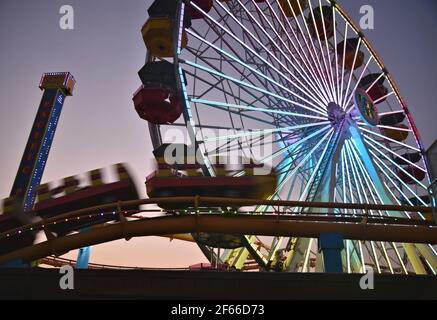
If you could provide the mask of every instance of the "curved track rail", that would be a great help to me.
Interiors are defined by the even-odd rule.
[[[0,237],[17,237],[26,232],[44,231],[47,237],[46,241],[0,256],[0,264],[19,259],[30,261],[41,259],[52,255],[59,256],[71,250],[121,239],[144,236],[167,236],[173,234],[198,233],[256,234],[262,236],[292,236],[317,238],[321,233],[334,232],[343,234],[345,239],[405,242],[437,244],[437,228],[433,222],[399,218],[375,218],[367,214],[369,210],[382,210],[430,213],[432,208],[424,207],[395,206],[363,204],[350,204],[284,201],[203,197],[195,197],[181,197],[150,199],[120,202],[79,210],[1,233]],[[97,210],[103,212],[98,214],[114,214],[114,222],[97,226],[87,232],[70,234],[62,237],[56,237],[46,229],[48,225],[88,216]],[[132,212],[122,211],[124,206],[156,204],[184,203],[190,213],[178,215],[167,215],[155,217],[138,217],[131,219]],[[296,214],[287,214],[282,212],[286,207],[341,209],[351,209],[362,210],[361,214],[356,215]],[[249,212],[241,212],[231,214],[209,213],[213,207],[233,206],[250,207],[257,205],[268,205],[275,209],[262,215],[254,215]]]

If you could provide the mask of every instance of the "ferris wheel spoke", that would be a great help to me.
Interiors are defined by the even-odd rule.
[[[406,112],[403,110],[394,110],[396,111],[384,112],[379,113],[379,116],[390,115],[401,113],[403,114]]]
[[[428,171],[414,163],[390,149],[370,137],[366,136],[363,138],[368,141],[366,142],[368,143],[370,142],[375,144],[388,152],[392,154],[403,161],[411,165],[424,172],[425,173]]]
[[[393,92],[392,90],[391,92],[378,99],[375,102],[374,100],[374,104],[378,104],[380,102],[385,100],[389,97],[395,94],[394,90]]]
[[[275,11],[272,7],[268,0],[266,3],[277,21],[278,21],[284,33],[302,62],[306,68],[306,69],[311,75],[313,80],[316,84],[325,101],[328,101],[329,99],[326,94],[325,89],[319,79],[307,55],[299,40],[298,42],[300,48],[297,48],[296,44],[291,38],[289,33],[286,29],[285,25],[281,22]],[[276,0],[277,5],[283,16],[294,36],[297,39],[294,28],[292,27],[281,6]],[[305,57],[302,56],[301,51]]]
[[[299,1],[297,3],[299,7],[300,13],[306,29],[306,35],[305,33],[300,25],[299,21],[293,8],[288,1],[289,10],[293,13],[294,20],[302,36],[307,47],[308,51],[312,57],[315,64],[319,72],[321,79],[325,83],[326,94],[329,96],[331,92],[330,87],[328,83],[327,74],[325,78],[325,73],[324,73],[322,64],[318,55],[311,36],[308,25],[306,21],[302,7]],[[332,95],[328,100],[332,100]],[[309,46],[308,42],[312,45]],[[308,39],[309,41],[307,41],[307,37]]]
[[[332,129],[327,133],[326,133],[316,145],[307,153],[305,153],[305,157],[297,163],[296,163],[295,167],[285,175],[281,183],[279,184],[277,189],[273,196],[277,196],[279,191],[282,190],[282,189],[289,180],[289,179],[293,177],[298,173],[300,168],[304,165],[305,165],[307,161],[326,139],[328,136],[332,137],[333,133],[333,129]],[[283,149],[281,150],[282,154],[285,150]],[[260,162],[264,162],[264,158],[263,160]],[[297,158],[296,161],[297,162]]]
[[[375,192],[380,200],[382,204],[390,204],[384,202],[378,190],[374,184],[372,180],[365,169],[358,154],[358,150],[354,143],[350,143],[351,149],[355,157],[355,158],[367,180],[372,187]],[[384,175],[391,183],[404,198],[411,206],[412,204],[411,202],[408,198],[394,181],[380,165],[375,160],[375,164],[380,170]],[[398,201],[398,197],[394,196],[391,190],[387,185],[385,182],[383,182],[386,188],[391,194],[396,201]],[[384,166],[386,166],[382,161],[377,158]],[[406,213],[407,217],[409,217],[408,213]]]
[[[287,177],[287,179],[284,179],[283,184],[289,180],[292,176],[298,172],[299,168],[301,168],[308,160],[320,146],[328,137],[329,141],[330,141],[333,135],[333,129],[331,128],[311,150],[305,156],[294,168]]]
[[[270,134],[283,131],[291,130],[295,130],[305,128],[312,127],[329,124],[329,121],[325,121],[327,122],[322,122],[310,124],[306,124],[286,127],[273,129],[267,129],[255,131],[251,131],[228,135],[211,138],[204,139],[205,143],[207,141],[217,141],[229,139],[232,139],[240,137],[244,137]]]
[[[348,95],[349,97],[345,103],[344,103],[342,108],[346,110],[353,97],[353,96],[361,81],[364,75],[364,74],[368,67],[370,63],[373,59],[373,56],[370,56],[370,57],[366,63],[358,79],[357,79],[354,87],[350,94]]]
[[[310,16],[312,17],[313,26],[314,26],[321,54],[326,73],[327,81],[329,86],[329,90],[331,95],[332,101],[335,101],[335,87],[334,82],[330,75],[332,76],[332,70],[330,62],[328,63],[323,52],[323,47],[319,33],[317,24],[314,15],[313,8],[311,2],[312,1],[308,1],[309,5]],[[330,57],[329,52],[329,47],[326,32],[325,22],[323,18],[322,19],[322,25],[326,42],[327,52],[327,56]],[[319,8],[321,13],[321,17],[323,17],[323,10],[320,1],[320,6]],[[329,69],[328,67],[329,64]],[[330,73],[331,70],[331,75]]]
[[[238,112],[228,110],[224,110],[231,113],[250,119],[259,121],[263,123],[271,125],[271,121],[269,121],[245,114]],[[223,103],[218,104],[218,102],[214,101],[209,102],[211,103],[206,103],[206,102],[210,100],[202,99],[197,99],[205,103],[210,105],[212,107],[218,108],[222,110],[226,107],[231,107],[231,104]],[[225,79],[218,79],[216,84],[212,83],[205,79],[198,77],[197,79],[209,85],[209,88],[213,88],[217,86],[217,83]],[[308,118],[312,118],[317,119],[326,120],[326,117],[324,118],[302,114],[296,114],[293,116],[304,116]],[[248,103],[245,100],[234,95],[231,96],[236,100],[239,100],[244,103]],[[224,91],[225,96],[230,94],[228,93],[233,91],[230,86],[229,91],[230,92]],[[195,74],[185,69],[185,73],[191,75]],[[197,96],[202,96],[206,94],[206,92],[202,93]],[[188,98],[189,102],[195,98],[189,97]],[[274,111],[274,109],[264,109],[266,110],[270,110]],[[275,112],[270,112],[271,114],[275,114]],[[249,95],[251,91],[247,91]],[[243,105],[240,109],[244,109]],[[277,112],[282,111],[280,110],[276,110]],[[263,109],[260,111],[262,112],[265,110]],[[247,107],[250,108],[255,108],[253,107]],[[239,105],[234,105],[237,106]],[[246,109],[249,110],[251,109]]]
[[[326,120],[326,117],[321,117],[303,114],[280,110],[262,108],[258,107],[247,106],[227,103],[217,101],[205,100],[207,99],[188,98],[192,102],[197,103],[208,106],[217,106],[227,108],[238,109],[258,112],[270,114],[277,114],[296,117],[308,119],[322,120]]]
[[[323,30],[324,34],[326,49],[327,55],[329,59],[328,64],[330,72],[334,97],[335,98],[337,98],[338,87],[337,87],[335,82],[333,69],[332,67],[331,52],[329,48],[329,44],[326,27],[325,20],[326,19],[322,19]],[[321,0],[319,0],[319,5],[321,16],[321,17],[325,16],[323,14],[323,9]],[[340,102],[334,99],[335,102],[339,103]],[[334,21],[333,19],[333,23],[335,23]],[[335,29],[334,27],[334,31],[335,33]]]
[[[426,207],[426,203],[421,199],[419,195],[415,192],[392,170],[388,167],[389,166],[377,157],[377,156],[373,151],[369,150],[370,153],[374,156],[375,162],[381,171],[383,172],[386,177],[388,177],[387,171],[391,173],[407,190],[409,190],[412,195],[420,202]],[[383,167],[385,167],[386,171],[381,167],[378,163],[382,164]],[[390,179],[391,183],[392,182],[394,180]],[[402,195],[404,195],[405,197],[405,195],[402,191]]]
[[[289,53],[289,55],[283,52],[283,51],[273,39],[268,34],[263,26],[260,26],[258,21],[251,15],[251,16],[257,24],[261,30],[263,30],[270,40],[270,41],[286,59],[291,65],[313,90],[313,92],[317,94],[320,100],[319,101],[322,105],[323,97],[316,87],[314,81],[311,81],[312,79],[301,67],[297,68],[296,64],[293,63],[289,56],[293,57],[294,56],[290,49],[276,31],[274,27],[259,7],[254,0],[251,0],[253,4],[257,9],[258,15],[263,17],[263,18],[267,23],[276,35],[286,49]],[[303,72],[305,74],[302,74],[302,70]]]
[[[256,56],[264,63],[270,66],[269,70],[274,70],[281,77],[288,81],[287,82],[292,84],[292,85],[298,89],[300,89],[300,87],[295,84],[295,83],[285,76],[285,75],[269,62],[260,56],[255,50],[251,48],[232,33],[224,27],[217,23],[212,17],[208,16],[211,20],[214,23],[220,28],[227,34],[236,41],[244,48],[249,51]],[[240,56],[236,53],[235,49],[233,49],[231,45],[227,44],[228,47],[232,50],[234,54],[239,57]]]
[[[284,53],[284,51],[280,48],[275,40],[271,38],[264,27],[245,9],[251,17],[252,20],[256,23],[258,27],[268,38],[270,43],[275,48],[275,51],[279,51],[282,57],[288,62],[287,66],[286,66],[275,56],[269,51],[259,39],[261,38],[257,29],[254,30],[258,37],[252,37],[257,43],[261,45],[266,53],[267,54],[281,65],[289,73],[291,72],[288,66],[289,65],[293,66],[292,67],[307,84],[307,85],[311,87],[312,91],[308,90],[308,92],[312,97],[314,101],[318,102],[322,106],[326,105],[325,98],[323,94],[323,89],[320,93],[311,78],[308,75],[298,62],[297,66],[290,58],[290,56],[295,57],[288,47],[288,46],[283,43],[285,48],[289,51],[289,54]],[[300,86],[306,87],[298,77],[295,77],[296,81],[298,81]],[[256,4],[257,8],[258,15],[262,14],[265,19],[265,16]],[[277,34],[276,30],[272,29],[281,42],[283,42],[282,38]],[[311,93],[316,93],[317,97],[315,96]]]
[[[388,173],[378,164],[378,162],[380,163],[395,177],[420,201],[425,205],[426,205],[420,197],[407,185],[394,173],[391,169],[370,150],[368,151],[374,156],[377,161],[375,161],[375,163],[384,175],[392,184],[405,199],[411,206],[413,204],[412,203],[401,189],[399,188],[397,183],[395,183]],[[380,200],[384,203],[382,200],[378,190],[370,178],[371,177],[368,177]],[[355,149],[357,148],[354,143],[352,145]]]
[[[352,185],[350,176],[350,172],[349,165],[347,159],[347,157],[345,153],[345,149],[343,148],[341,152],[343,153],[343,158],[345,162],[346,173],[348,188],[350,196],[351,202],[351,203],[355,203],[355,199]],[[354,216],[357,213],[355,209],[353,210]]]
[[[361,127],[360,130],[364,131],[378,137],[388,141],[392,142],[396,144],[410,149],[415,151],[420,152],[420,149],[413,147],[409,145],[395,140],[383,135],[377,133],[367,129],[363,127]],[[364,136],[369,138],[369,136],[365,134],[364,135]]]
[[[343,45],[342,64],[341,78],[340,85],[341,83],[340,98],[340,102],[343,101],[343,97],[345,96],[344,89],[345,70],[346,49],[346,45],[347,41],[346,41],[348,34],[348,25],[346,22],[345,27],[344,38]],[[335,46],[337,47],[337,43]]]
[[[413,130],[408,128],[397,127],[382,125],[377,125],[376,127],[384,129],[388,129],[393,130],[405,132],[413,132]],[[368,126],[368,124],[362,122],[358,122],[358,125],[363,126]]]
[[[299,99],[320,110],[323,111],[323,109],[316,105],[315,105],[284,86],[279,83],[271,78],[252,67],[248,65],[236,57],[214,45],[208,42],[207,40],[199,38],[198,34],[195,33],[190,30],[187,30],[187,32],[200,40],[205,42],[217,51],[221,53],[229,58],[233,61],[248,69],[266,80],[267,80],[270,85],[273,84],[275,85],[279,88],[291,94]],[[296,86],[294,83],[293,84]]]
[[[399,170],[403,172],[405,174],[425,190],[427,190],[427,186],[426,186],[409,173],[401,166],[395,162],[383,152],[378,148],[371,143],[365,140],[365,143],[380,154],[393,165]],[[372,154],[374,154],[373,151]]]
[[[346,90],[344,93],[344,100],[341,105],[344,109],[345,107],[346,103],[346,98],[347,98],[350,87],[351,82],[355,67],[358,54],[361,44],[362,40],[361,37],[359,37],[357,45],[355,49],[354,57],[351,69],[349,74],[349,78]],[[347,41],[348,40],[345,40],[345,44]],[[344,57],[343,57],[344,59],[346,58]]]
[[[348,140],[345,145],[347,154],[348,153],[351,164],[355,173],[354,175],[355,183],[358,187],[357,179],[358,181],[367,204],[368,203],[371,203],[367,195],[366,190],[368,190],[373,200],[373,203],[377,204],[378,202],[374,196],[370,185],[368,180],[369,178],[365,173],[363,167],[359,167],[362,175],[362,179],[361,179],[357,164],[359,160],[356,155],[352,153]],[[381,246],[386,261],[392,273],[394,273],[391,264],[384,242],[379,242],[380,248]],[[379,195],[375,186],[373,184],[373,190]],[[363,185],[362,181],[364,181],[367,187],[367,189]],[[378,264],[378,269],[379,273],[382,273]],[[380,197],[380,204],[384,204],[381,199]],[[363,203],[361,196],[360,198],[360,202]],[[373,240],[372,242],[372,247],[374,251]],[[372,216],[373,214],[372,209],[370,212]],[[379,211],[379,214],[382,215],[381,211]],[[375,254],[375,256],[376,260],[378,260]],[[387,215],[389,215],[387,211]],[[358,177],[358,179],[355,178]]]
[[[312,109],[303,104],[296,102],[272,92],[256,86],[246,82],[241,81],[237,79],[227,75],[214,69],[209,68],[188,60],[180,60],[180,63],[185,64],[203,71],[209,74],[212,74],[230,81],[234,82],[234,83],[254,90],[258,92],[277,99],[291,104],[296,105],[311,112],[320,114],[324,116],[326,114],[320,111]]]
[[[379,82],[382,77],[385,76],[385,73],[381,73],[375,80],[366,90],[367,93],[369,93],[371,89],[375,86],[375,84]]]
[[[223,9],[245,32],[265,50],[267,54],[286,70],[300,85],[300,86],[293,85],[300,91],[309,97],[312,97],[308,90],[304,90],[305,87],[297,76],[292,72],[275,56],[266,48],[256,36],[251,32],[220,2],[216,0],[216,1]],[[251,52],[261,60],[269,65],[282,77],[286,78],[281,71],[280,71],[270,63],[268,62],[255,51],[257,50],[251,48],[237,37],[231,32],[224,27],[217,23],[211,16],[204,12],[193,3],[193,7],[204,13],[204,15],[230,36],[247,50]],[[245,10],[247,8],[243,7]]]
[[[289,9],[292,13],[296,24],[308,49],[308,51],[312,57],[321,77],[321,80],[324,82],[325,86],[326,93],[331,101],[335,100],[330,89],[327,78],[330,77],[324,73],[322,64],[318,55],[317,54],[316,49],[312,40],[310,30],[309,32],[309,27],[306,21],[305,17],[302,18],[304,25],[306,29],[306,36],[301,26],[294,10],[294,9],[288,1]],[[299,7],[300,13],[303,17],[304,13],[302,7],[299,1],[297,3]],[[310,47],[308,44],[308,42],[312,45]],[[308,39],[309,41],[307,41],[307,37]]]
[[[335,61],[336,77],[337,97],[336,95],[337,100],[337,104],[340,102],[341,94],[339,76],[339,67],[337,43],[337,28],[336,15],[336,11],[335,6],[332,6],[333,23],[334,33],[333,31],[334,37],[334,49]]]
[[[330,131],[323,137],[326,137],[329,133],[333,131],[333,130],[330,126],[326,126],[316,131],[300,140],[293,144],[288,145],[272,154],[272,155],[265,158],[261,161],[264,162],[269,161],[276,158],[278,156],[291,149],[295,149],[296,147],[301,145],[307,141],[314,138],[323,133],[327,130],[330,129]]]
[[[320,173],[320,171],[319,171],[325,155],[327,151],[330,146],[330,143],[334,135],[331,135],[324,148],[322,153],[319,158],[316,165],[313,170],[312,174],[308,182],[307,183],[303,192],[300,196],[299,201],[300,201],[304,200],[307,196],[310,188],[312,184],[316,177],[316,175]]]

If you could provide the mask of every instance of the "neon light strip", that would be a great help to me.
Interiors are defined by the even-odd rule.
[[[220,72],[210,68],[203,66],[191,61],[187,60],[180,60],[180,62],[191,66],[196,68],[223,78],[252,89],[265,94],[271,96],[288,103],[299,106],[309,111],[323,115],[327,114],[320,111],[312,109],[304,105],[286,98],[264,89],[255,86],[251,84],[247,83],[226,75]]]
[[[351,71],[350,72],[350,73],[346,91],[344,96],[344,100],[342,103],[342,107],[344,108],[346,103],[345,103],[347,95],[348,91],[349,92],[351,80],[354,73],[354,69],[356,64],[356,61],[359,50],[361,43],[361,36],[358,41],[357,48],[356,46],[355,53]],[[345,44],[347,40],[345,38]]]
[[[291,38],[285,27],[280,20],[275,11],[272,7],[268,1],[266,3],[269,7],[271,11],[274,15],[277,21],[278,21],[287,37],[293,46],[296,52],[305,65],[307,70],[312,74],[313,78],[325,100],[328,101],[329,99],[326,94],[325,89],[316,74],[316,71],[313,69],[311,61],[310,61],[297,36],[293,27],[292,27],[281,6],[278,2],[278,0],[276,0],[278,7],[282,14],[289,27],[293,33],[295,40],[296,38],[299,45],[300,51],[296,46],[294,42]],[[304,59],[301,54],[301,50],[305,57]]]
[[[266,31],[250,13],[246,10],[258,26],[267,36],[270,40],[271,43],[275,45],[275,46],[290,63],[292,66],[299,74],[312,88],[317,95],[322,99],[322,100],[318,102],[323,105],[323,98],[317,91],[317,88],[307,79],[311,79],[306,72],[302,69],[302,70],[305,74],[305,76],[297,69],[295,64],[290,60],[289,56],[285,54],[277,44],[270,36]],[[258,13],[262,15],[264,19],[269,25],[283,45],[288,51],[290,56],[293,56],[293,54],[287,45],[276,31],[275,28],[266,17],[263,12],[259,7],[254,0],[252,0],[253,5],[258,9]]]
[[[330,100],[328,96],[328,89],[329,85],[324,77],[322,67],[319,59],[316,53],[313,44],[313,51],[311,51],[311,49],[309,45],[305,35],[302,29],[295,13],[294,9],[288,1],[287,2],[290,12],[292,12],[295,21],[304,41],[309,53],[310,53],[311,57],[325,87],[325,91],[327,99],[327,101]],[[293,34],[297,41],[300,43],[299,39],[294,31],[294,28],[290,26],[290,27],[293,32]],[[299,8],[302,15],[303,15],[303,11],[301,6],[299,2],[298,1]],[[277,0],[277,3],[281,10],[283,12],[282,8]],[[317,62],[315,58],[315,56],[317,58]],[[311,43],[311,38],[309,37]],[[286,20],[288,21],[288,17]],[[304,21],[305,23],[305,19],[303,19]],[[285,17],[285,12],[284,15]]]
[[[191,30],[187,29],[186,31],[190,34],[198,39],[198,40],[203,42],[207,44],[211,47],[220,52],[229,58],[240,64],[246,68],[257,74],[282,89],[302,100],[319,110],[323,111],[323,109],[316,105],[315,105],[302,97],[298,95],[293,91],[282,85],[273,79],[271,78],[245,63],[236,57],[213,44],[206,40],[202,38],[196,33],[192,32]],[[292,83],[297,89],[298,87],[295,83],[290,80],[291,84]]]
[[[263,45],[258,38],[251,33],[221,2],[216,1],[230,17],[232,17],[235,22],[239,24],[241,28],[245,30],[251,37],[263,47],[266,52],[282,66],[288,73],[292,75],[298,83],[300,83],[302,87],[296,87],[301,91],[306,94],[310,96],[309,93],[303,90],[304,86],[298,78],[281,62],[278,58],[271,54],[270,50]],[[255,55],[264,62],[274,69],[277,73],[281,75],[287,79],[279,70],[269,63],[263,58],[254,50],[229,31],[213,18],[208,14],[201,9],[194,3],[192,1],[191,5],[196,8],[196,9],[207,17],[219,27],[238,42],[244,47]],[[246,8],[243,6],[244,10]]]
[[[261,112],[291,116],[304,118],[322,120],[326,120],[328,117],[320,117],[297,113],[286,111],[272,109],[260,108],[256,107],[246,106],[235,104],[226,103],[218,101],[213,101],[204,99],[190,98],[188,99],[192,102],[212,106],[218,106],[227,108],[231,108]]]
[[[293,130],[305,128],[312,127],[329,124],[331,122],[327,121],[326,122],[322,122],[311,124],[299,125],[273,129],[268,129],[253,131],[244,132],[225,136],[221,136],[212,138],[207,138],[202,141],[208,142],[211,141],[216,141],[232,139],[242,137],[260,135],[270,134],[278,132],[280,132],[288,130]]]
[[[381,151],[376,147],[372,145],[369,141],[365,140],[366,143],[373,149],[377,151],[386,159],[388,160],[399,169],[412,179],[419,185],[426,190],[427,190],[427,187],[413,176],[409,173],[403,168],[395,162],[383,152]]]
[[[412,150],[416,150],[414,151],[420,152],[420,150],[416,148],[403,143],[390,138],[380,134],[374,132],[363,127],[361,127],[360,130],[364,131],[379,137],[392,142],[400,145],[411,149]],[[364,136],[368,137],[369,136],[364,134]]]

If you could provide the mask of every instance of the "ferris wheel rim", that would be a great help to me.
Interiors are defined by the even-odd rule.
[[[418,146],[425,166],[427,179],[430,183],[430,169],[428,161],[425,155],[425,149],[419,133],[408,107],[405,102],[392,76],[388,71],[384,63],[369,40],[361,31],[350,17],[336,1],[328,0],[323,0],[327,3],[330,4],[337,13],[343,18],[345,22],[359,37],[359,38],[364,44],[368,51],[379,67],[381,71],[381,75],[387,79],[399,103],[412,131],[416,145]],[[183,21],[183,15],[182,6],[187,6],[191,1],[178,0],[178,8],[175,21],[178,28],[175,28],[173,37],[174,45],[174,61],[177,85],[179,89],[179,94],[184,105],[183,113],[185,124],[192,123],[191,109],[188,97],[183,95],[184,87],[183,78],[179,72],[181,68],[179,58],[181,51],[180,43],[183,30],[184,32]],[[203,165],[203,173],[213,175],[210,165],[208,168]],[[191,130],[189,133],[191,141],[197,141],[194,133]],[[204,156],[205,163],[209,162],[208,157]],[[213,0],[213,2],[219,2],[214,0]]]
[[[378,55],[368,39],[362,34],[360,30],[341,7],[334,1],[325,0],[329,3],[334,3],[334,10],[341,16],[344,21],[359,37],[366,47],[368,52],[377,64],[382,73],[380,77],[385,77],[388,81],[392,90],[392,94],[394,94],[400,106],[400,110],[395,112],[403,112],[407,118],[410,127],[414,137],[414,142],[412,144],[419,147],[418,150],[422,155],[422,159],[425,166],[427,176],[429,181],[429,166],[426,159],[422,142],[419,133],[407,106],[401,95],[399,90],[390,73],[388,73],[382,60]],[[183,24],[183,8],[190,2],[182,0],[178,0],[178,7],[176,21],[177,28],[175,28],[173,37],[174,45],[174,54],[173,58],[179,95],[184,106],[183,111],[183,116],[186,127],[191,127],[189,133],[191,141],[197,144],[196,136],[194,131],[196,130],[191,113],[190,102],[187,95],[183,77],[181,73],[182,69],[180,55],[182,34],[184,29]],[[361,163],[356,163],[350,162],[351,170],[362,171]],[[353,144],[348,144],[346,152],[353,153],[357,151]],[[207,176],[210,168],[203,166],[204,174]],[[153,138],[151,139],[159,140],[159,144],[162,143],[162,139],[159,135],[159,139]],[[201,152],[202,157],[208,161],[208,157]],[[395,243],[393,248],[399,256]],[[381,161],[378,168],[385,164]],[[365,183],[372,183],[367,178]],[[352,251],[357,249],[353,246]],[[155,128],[160,126],[154,125]]]

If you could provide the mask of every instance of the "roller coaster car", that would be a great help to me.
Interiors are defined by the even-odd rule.
[[[25,213],[19,209],[19,205],[15,201],[13,198],[6,198],[3,203],[3,214],[0,215],[0,233],[17,228],[30,223],[33,221],[33,215],[29,213]],[[21,233],[10,234],[10,236],[0,236],[0,255],[10,252],[32,245],[35,239],[35,233],[31,232],[19,232]]]
[[[139,196],[133,180],[126,168],[124,164],[117,164],[116,169],[118,176],[118,181],[109,183],[103,183],[100,169],[89,172],[92,184],[82,188],[78,188],[79,180],[72,177],[64,179],[64,185],[60,187],[49,190],[48,184],[42,185],[38,188],[38,193],[37,202],[34,207],[35,213],[43,219],[54,217],[65,213],[119,201],[138,200]],[[101,224],[110,221],[119,220],[119,216],[106,211],[102,216],[100,211],[94,210],[77,219],[70,219],[67,221],[62,221],[48,226],[49,230],[59,235],[63,235],[95,225]],[[123,207],[123,210],[139,210],[139,206],[131,206],[129,207]],[[57,193],[62,191],[66,194],[58,197],[53,197]]]
[[[214,177],[203,176],[201,172],[201,165],[197,163],[191,164],[187,164],[186,157],[182,163],[180,158],[175,162],[170,165],[163,155],[165,148],[170,145],[163,145],[154,152],[156,160],[158,164],[158,170],[153,173],[146,178],[146,190],[149,197],[153,198],[183,196],[193,196],[197,195],[201,196],[264,199],[274,193],[277,183],[277,177],[275,172],[265,175],[253,175],[254,168],[262,167],[262,165],[253,164],[245,164],[239,171],[245,175],[225,175],[232,172],[225,169],[225,174]],[[167,205],[157,203],[162,209],[179,209],[188,206],[181,204],[175,204]]]
[[[310,13],[307,20],[312,37],[318,39],[319,37],[321,41],[325,41],[325,32],[327,40],[334,36],[334,29],[333,12],[331,6],[321,6],[323,7],[318,7],[313,10],[312,14]],[[314,15],[314,20],[312,19]],[[316,29],[315,24],[317,27]]]
[[[364,54],[361,50],[357,49],[359,38],[349,38],[351,39],[344,40],[337,45],[337,53],[339,57],[339,63],[342,67],[343,61],[343,54],[344,56],[344,69],[351,71],[352,69],[355,70],[362,66],[364,61]],[[355,60],[355,54],[357,52],[356,58]],[[354,65],[354,58],[356,63]],[[345,46],[345,42],[346,40],[346,48]]]

